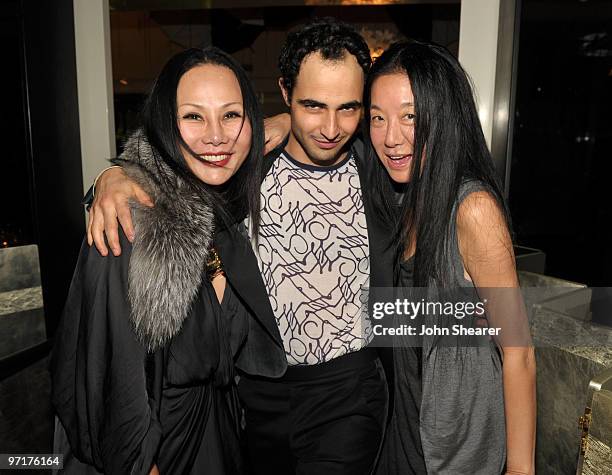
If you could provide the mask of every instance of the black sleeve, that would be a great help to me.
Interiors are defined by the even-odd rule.
[[[155,399],[148,390],[145,367],[147,356],[145,349],[137,340],[130,324],[130,308],[127,296],[127,279],[131,245],[120,232],[121,246],[124,251],[121,256],[102,257],[95,248],[83,242],[60,325],[56,335],[51,362],[52,386],[52,400],[58,416],[67,434],[72,451],[80,460],[107,474],[148,473],[154,461],[161,435]]]
[[[93,202],[94,196],[94,187],[92,184],[84,196],[81,203],[82,204],[86,206],[86,209],[88,212]]]

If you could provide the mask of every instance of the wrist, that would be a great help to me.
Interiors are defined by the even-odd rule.
[[[533,469],[526,469],[528,470],[522,469],[517,469],[507,468],[505,472],[505,475],[532,475],[535,473]]]
[[[105,173],[109,170],[115,168],[122,168],[121,166],[117,165],[113,165],[104,169],[98,174],[93,183],[92,190],[92,194],[95,198],[96,187],[99,180],[102,176]]]

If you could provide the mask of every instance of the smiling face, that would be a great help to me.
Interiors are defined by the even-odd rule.
[[[189,168],[200,180],[210,185],[220,185],[228,181],[238,170],[250,152],[252,137],[250,120],[245,116],[242,94],[237,78],[229,68],[213,64],[204,64],[192,68],[181,77],[177,91],[177,122],[181,136],[187,145],[199,158],[195,157],[181,145],[181,150]]]
[[[370,120],[370,137],[376,153],[393,181],[400,183],[409,183],[413,159],[415,129],[415,113],[414,98],[410,81],[407,75],[403,73],[384,74],[373,81],[371,93]]]
[[[328,60],[323,58],[320,53],[316,52],[305,57],[300,67],[290,99],[280,80],[279,82],[284,98],[291,111],[291,132],[286,150],[297,160],[303,163],[324,166],[334,165],[343,158],[344,147],[358,127],[361,115],[364,80],[364,73],[355,56],[347,52],[341,60]]]

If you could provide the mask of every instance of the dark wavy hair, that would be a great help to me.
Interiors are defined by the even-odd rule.
[[[481,127],[469,78],[456,59],[446,48],[433,44],[411,40],[392,45],[375,62],[367,79],[365,90],[365,122],[364,133],[369,137],[371,90],[373,82],[380,76],[395,73],[406,74],[411,82],[415,106],[415,137],[410,182],[403,191],[403,197],[399,208],[394,201],[389,178],[383,165],[376,167],[375,187],[382,193],[376,193],[376,207],[394,224],[395,230],[391,245],[396,246],[396,263],[399,263],[412,238],[416,243],[415,268],[415,286],[424,287],[434,282],[441,286],[451,286],[449,257],[446,246],[453,206],[458,197],[460,185],[466,180],[475,180],[483,184],[497,202],[510,228],[510,218]],[[378,160],[370,146],[370,159]]]
[[[280,70],[283,84],[287,91],[290,99],[301,64],[305,57],[314,52],[319,52],[324,59],[333,60],[343,59],[347,51],[356,58],[364,73],[367,74],[371,65],[371,59],[369,49],[364,39],[352,26],[331,17],[315,18],[299,29],[289,34],[279,56],[278,66]]]
[[[264,133],[263,118],[257,98],[251,83],[245,71],[230,55],[215,47],[207,47],[202,49],[192,48],[181,52],[172,57],[165,65],[156,80],[144,104],[141,114],[141,118],[145,135],[155,151],[155,159],[164,163],[186,182],[205,200],[213,207],[218,222],[228,225],[233,218],[253,210],[252,219],[258,219],[260,187],[257,163],[262,160],[264,141]],[[183,75],[193,68],[205,64],[211,64],[225,67],[233,72],[240,86],[246,118],[250,121],[252,129],[252,140],[250,152],[241,167],[226,184],[219,186],[208,185],[197,178],[191,171],[181,151],[180,146],[198,158],[181,137],[177,120],[177,107],[176,98],[179,81]],[[164,175],[158,167],[164,187],[172,188],[175,184],[171,178]]]

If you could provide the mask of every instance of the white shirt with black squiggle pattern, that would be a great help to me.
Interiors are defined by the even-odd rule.
[[[370,268],[368,236],[359,176],[354,157],[350,156],[334,167],[317,167],[300,164],[284,152],[275,162],[268,172],[261,187],[261,220],[258,245],[251,240],[276,319],[290,365],[317,364],[362,349],[371,339],[371,327],[365,315],[367,311],[367,292],[361,291],[368,288]]]

